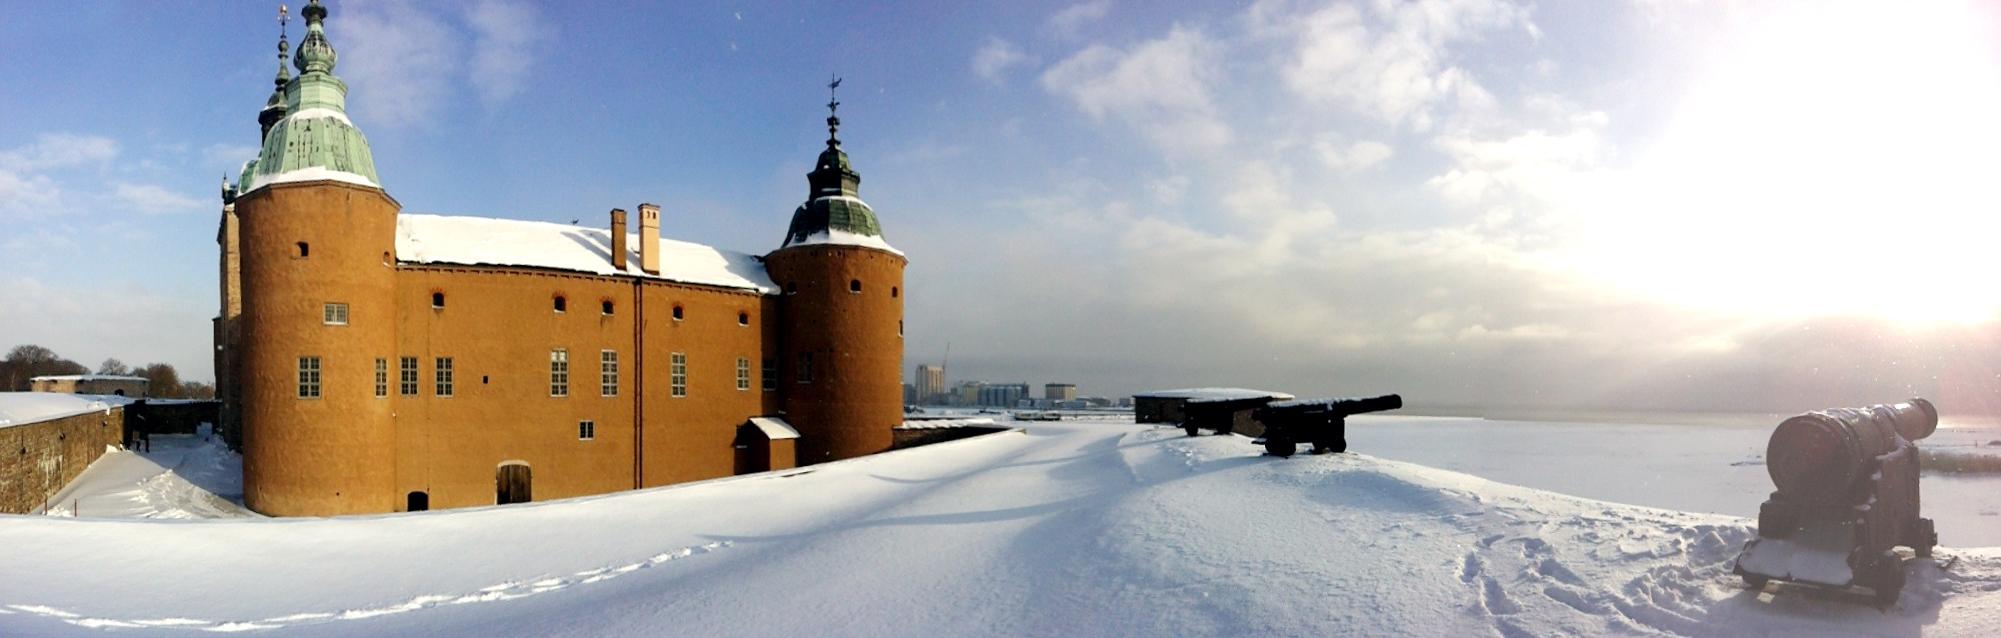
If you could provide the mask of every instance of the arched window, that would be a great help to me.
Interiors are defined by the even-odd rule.
[[[740,311],[737,318],[740,326],[749,326],[749,317],[747,312]]]
[[[684,319],[684,311],[683,306],[677,304],[672,307],[672,318],[677,321]]]
[[[898,297],[900,293],[899,287],[893,286],[891,290],[891,296],[894,298]]]
[[[302,258],[309,257],[309,243],[301,241],[296,243],[297,257]]]
[[[789,295],[798,293],[797,287],[796,283],[788,283],[784,285],[785,293]]]
[[[561,295],[556,295],[553,299],[553,310],[557,313],[565,313],[567,309],[567,298]]]
[[[601,303],[601,314],[606,315],[610,315],[614,314],[614,302],[610,300],[603,300]]]
[[[860,293],[862,289],[861,282],[857,279],[855,279],[850,281],[850,293]]]
[[[428,494],[423,491],[414,491],[407,494],[406,501],[406,511],[413,512],[428,511]]]
[[[441,292],[433,292],[431,296],[431,304],[434,309],[442,309],[445,305],[445,295]]]

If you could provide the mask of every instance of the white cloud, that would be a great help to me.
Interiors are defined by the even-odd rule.
[[[1218,114],[1210,92],[1216,69],[1220,66],[1219,45],[1198,31],[1177,26],[1164,36],[1123,51],[1103,45],[1093,45],[1049,68],[1040,79],[1049,92],[1069,99],[1092,118],[1112,117],[1123,120],[1160,148],[1172,152],[1200,151],[1223,146],[1233,137],[1230,128]]]
[[[534,5],[508,0],[488,0],[467,7],[467,19],[474,33],[470,70],[473,88],[490,107],[520,93],[542,47],[553,35]]]
[[[1345,144],[1333,139],[1323,139],[1315,142],[1314,149],[1324,165],[1334,171],[1355,171],[1372,167],[1384,162],[1394,155],[1394,148],[1382,142],[1366,140]]]
[[[21,174],[0,167],[0,213],[8,214],[27,215],[43,212],[51,212],[59,198],[60,190],[50,179],[41,175]]]
[[[1349,4],[1332,4],[1316,9],[1302,9],[1287,0],[1262,0],[1247,13],[1252,33],[1291,44],[1282,76],[1289,90],[1311,102],[1340,105],[1392,124],[1407,124],[1418,130],[1428,130],[1436,121],[1433,107],[1448,99],[1487,101],[1485,91],[1469,72],[1453,63],[1447,47],[1500,29],[1519,28],[1533,38],[1539,35],[1525,8],[1504,0],[1429,0],[1401,3],[1375,3],[1367,12]]]
[[[143,214],[168,214],[200,210],[207,205],[207,200],[191,197],[156,185],[144,184],[119,183],[113,187],[112,198],[132,212]]]
[[[1028,62],[1028,56],[1012,43],[997,37],[991,37],[988,42],[975,52],[971,62],[971,68],[976,75],[989,82],[998,85],[1002,83],[1004,73],[1010,69]]]
[[[22,171],[36,171],[74,167],[89,164],[106,162],[117,157],[120,150],[116,141],[105,137],[58,133],[40,135],[35,143],[0,153],[0,168]]]
[[[1060,35],[1074,35],[1084,26],[1103,18],[1109,13],[1112,4],[1110,0],[1089,0],[1067,7],[1051,16],[1047,24],[1049,30]]]
[[[462,53],[459,35],[438,17],[413,4],[392,0],[381,2],[352,2],[337,22],[329,27],[329,38],[341,53],[336,73],[344,77],[350,87],[350,107],[366,125],[405,126],[426,122],[447,102],[461,68]]]

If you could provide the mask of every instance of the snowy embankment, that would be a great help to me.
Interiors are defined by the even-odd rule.
[[[265,629],[307,635],[1346,635],[1995,635],[2001,631],[2001,549],[1941,549],[1958,560],[1949,570],[1913,560],[1903,600],[1889,612],[1792,591],[1775,597],[1744,590],[1729,573],[1730,560],[1753,533],[1748,520],[1596,502],[1358,454],[1267,458],[1241,437],[1183,438],[1178,430],[1053,423],[1001,434],[768,475],[550,503],[401,515],[305,520],[125,521],[0,517],[0,608],[0,635],[62,634],[112,627],[171,633]]]
[[[51,500],[46,515],[91,518],[139,518],[204,519],[258,516],[241,506],[241,457],[228,450],[220,438],[211,436],[206,424],[194,435],[154,435],[149,449],[143,452],[111,448]]]

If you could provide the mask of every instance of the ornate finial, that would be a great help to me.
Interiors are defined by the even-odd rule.
[[[837,132],[840,121],[836,114],[839,104],[837,97],[837,90],[841,82],[841,78],[833,76],[828,86],[830,90],[830,101],[827,105],[830,111],[830,115],[827,119],[830,134],[829,145],[838,145]]]
[[[336,54],[332,46],[326,39],[322,22],[329,12],[318,0],[311,0],[301,11],[307,22],[307,33],[294,57],[294,64],[302,74],[316,71],[331,73],[336,63]]]
[[[289,19],[289,11],[286,5],[281,4],[278,13],[278,22],[281,28],[281,36],[278,45],[278,65],[275,83],[281,91],[289,79],[289,73],[286,67],[286,60],[289,50],[287,27]]]

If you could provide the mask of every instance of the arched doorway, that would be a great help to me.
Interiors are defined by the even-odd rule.
[[[525,461],[512,460],[503,462],[497,467],[496,480],[496,504],[526,503],[532,501],[532,490],[531,469]]]
[[[425,511],[428,510],[428,494],[423,491],[414,491],[407,494],[406,511],[411,512]]]

